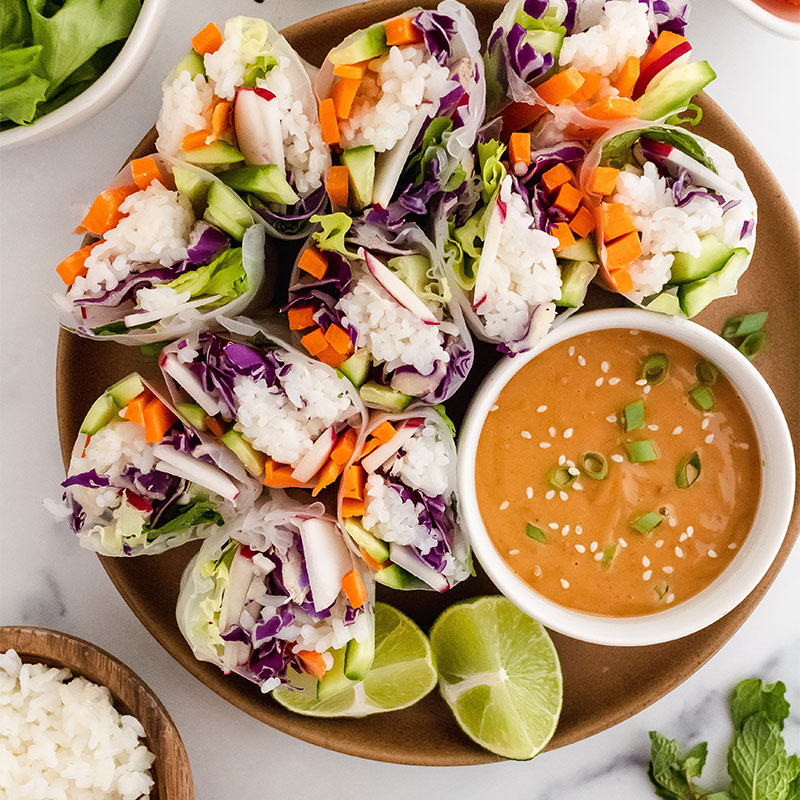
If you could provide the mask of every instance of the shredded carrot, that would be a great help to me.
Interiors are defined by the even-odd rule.
[[[367,565],[371,570],[376,572],[382,570],[384,565],[380,562],[379,562],[370,555],[363,546],[359,546],[359,552],[362,558]]]
[[[130,401],[123,414],[124,418],[138,425],[145,426],[144,410],[149,398],[146,393],[143,392]]]
[[[209,431],[213,434],[219,437],[223,436],[225,432],[223,425],[214,416],[205,416],[204,422]]]
[[[423,42],[423,35],[421,30],[417,26],[413,24],[413,17],[404,16],[396,18],[388,21],[385,26],[386,30],[386,43],[390,46],[399,46]]]
[[[396,435],[396,430],[392,424],[386,420],[371,431],[370,435],[376,439],[382,444],[387,442]]]
[[[219,49],[223,42],[222,34],[214,23],[210,23],[192,38],[192,45],[194,50],[201,56],[214,52]]]
[[[353,345],[349,335],[345,330],[335,323],[331,323],[328,327],[324,334],[325,338],[337,353],[348,356],[353,352]]]
[[[229,101],[221,101],[214,106],[212,114],[212,131],[214,136],[218,139],[233,127],[233,104]]]
[[[122,186],[111,187],[103,191],[98,195],[81,223],[80,227],[89,232],[99,236],[114,228],[125,215],[118,208],[128,196],[140,190],[136,183]]]
[[[329,145],[338,145],[340,141],[340,133],[334,100],[330,97],[321,101],[319,105],[319,117],[322,137],[324,142]]]
[[[359,572],[356,569],[352,569],[346,573],[342,579],[342,588],[351,606],[355,609],[359,608],[364,605],[367,599],[367,591]]]
[[[352,464],[345,472],[343,478],[342,490],[344,498],[359,500],[365,500],[366,471],[359,464]]]
[[[67,286],[72,286],[77,277],[86,275],[87,271],[85,263],[92,249],[103,241],[100,240],[81,248],[65,258],[56,268],[58,274]]]
[[[160,442],[166,433],[171,427],[177,419],[176,415],[165,405],[158,398],[154,397],[144,406],[142,413],[145,432],[145,440],[150,443],[156,443]]]
[[[623,267],[608,274],[608,279],[611,285],[620,293],[627,293],[633,291],[633,280],[627,268]]]
[[[543,101],[551,105],[556,105],[569,98],[583,86],[585,79],[577,69],[571,67],[554,75],[536,88],[536,92]]]
[[[667,30],[661,32],[647,53],[642,57],[640,67],[640,72],[644,72],[649,67],[656,61],[671,50],[688,41],[685,37]]]
[[[341,207],[347,207],[349,198],[349,194],[350,172],[348,167],[344,165],[338,165],[330,167],[326,181],[326,189],[333,205]]]
[[[573,173],[565,164],[560,163],[548,170],[543,174],[541,179],[544,186],[548,192],[552,192],[556,189],[569,182],[573,179]]]
[[[587,207],[582,205],[577,212],[568,223],[571,230],[580,238],[586,238],[595,228],[596,224],[594,216]]]
[[[330,459],[319,472],[317,483],[312,492],[312,496],[316,496],[324,489],[336,481],[342,471],[343,466]]]
[[[336,463],[343,466],[350,460],[354,453],[358,437],[357,431],[353,428],[348,428],[344,433],[339,436],[331,452],[331,459]]]
[[[322,279],[326,273],[328,264],[327,257],[314,247],[308,247],[303,251],[298,262],[298,267],[311,275],[318,280]]]
[[[140,190],[146,189],[153,180],[159,180],[163,185],[164,181],[160,171],[154,159],[150,156],[132,160],[130,163],[133,181]]]
[[[342,78],[357,79],[363,79],[365,76],[368,69],[368,61],[363,61],[355,64],[351,64],[335,65],[333,72],[334,76]]]
[[[604,195],[609,195],[613,193],[615,189],[617,177],[619,173],[618,169],[611,167],[596,167],[591,175],[588,184],[588,191],[595,194]]]
[[[601,207],[601,211],[603,218],[602,228],[604,241],[609,242],[633,231],[637,230],[636,226],[627,207],[621,203],[602,203]]]
[[[595,73],[581,71],[580,74],[584,79],[584,83],[580,88],[570,99],[576,102],[589,101],[595,96],[600,86],[601,80],[601,76]]]
[[[553,203],[554,207],[558,208],[571,215],[577,210],[583,198],[583,194],[570,183],[565,183],[560,187],[557,195]]]
[[[321,328],[317,328],[301,338],[301,342],[311,356],[316,356],[327,348],[328,344]]]
[[[264,467],[264,477],[263,481],[264,485],[270,488],[295,488],[305,486],[303,484],[292,477],[292,467],[287,465],[280,464],[272,459],[267,457]]]
[[[354,517],[362,517],[366,511],[366,507],[364,501],[347,498],[344,498],[341,503],[341,514],[343,518]]]
[[[213,132],[209,130],[203,130],[190,133],[183,137],[181,145],[181,149],[184,151],[191,151],[199,148],[205,146],[210,138],[211,138],[213,142],[214,136]]]
[[[563,222],[551,224],[550,230],[550,234],[558,239],[559,243],[556,249],[557,251],[570,246],[575,243],[574,237],[567,223]]]
[[[361,79],[355,78],[341,78],[336,81],[331,90],[331,97],[333,100],[336,112],[337,118],[341,119],[345,119],[349,118],[354,100],[359,87],[361,83]]]
[[[630,56],[624,64],[614,84],[615,87],[618,91],[620,96],[631,98],[635,86],[640,74],[640,64],[639,59],[634,56]]]
[[[622,236],[606,244],[606,253],[605,264],[608,270],[612,272],[628,265],[641,255],[641,245],[638,233],[635,230]]]
[[[591,118],[601,120],[611,120],[629,118],[638,116],[639,110],[639,105],[637,102],[625,97],[608,97],[595,103],[585,110],[585,115]]]
[[[531,104],[520,102],[510,104],[501,112],[502,122],[502,129],[501,136],[504,140],[508,140],[511,134],[517,131],[521,131],[529,127],[547,112],[547,107],[540,104]]]
[[[288,321],[290,330],[300,330],[311,327],[315,325],[314,316],[316,310],[313,305],[299,305],[288,310]]]
[[[531,134],[528,132],[513,132],[509,139],[509,158],[512,164],[522,163],[528,166],[531,162]]]
[[[295,654],[305,672],[318,680],[322,678],[327,671],[327,667],[324,658],[322,654],[316,651],[303,650]]]

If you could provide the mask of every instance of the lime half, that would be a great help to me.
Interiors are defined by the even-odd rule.
[[[322,717],[358,717],[405,708],[417,702],[436,686],[437,676],[428,639],[420,628],[408,617],[389,605],[377,602],[375,610],[375,653],[372,666],[362,682],[354,682],[342,691],[319,701],[316,695],[317,680],[305,674],[292,678],[292,684],[301,690],[280,687],[271,694],[277,702],[296,713]]]
[[[532,758],[545,746],[555,731],[562,705],[562,675],[556,650],[548,634],[542,626],[501,596],[487,596],[451,606],[441,614],[432,627],[430,637],[440,677],[440,691],[465,733],[481,746],[504,757],[521,760]]]

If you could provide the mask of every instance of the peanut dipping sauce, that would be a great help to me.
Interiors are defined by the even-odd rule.
[[[520,578],[547,598],[569,608],[605,616],[623,617],[650,614],[684,601],[708,586],[730,563],[750,530],[758,505],[761,487],[761,464],[756,435],[747,410],[732,384],[721,373],[711,388],[714,409],[704,412],[692,405],[687,391],[698,384],[696,365],[704,359],[684,344],[654,333],[624,329],[611,329],[583,334],[550,347],[525,365],[504,388],[484,424],[476,455],[476,491],[483,522],[497,551]],[[641,376],[642,364],[655,352],[669,357],[666,378],[651,386]],[[697,452],[701,465],[700,475],[689,488],[678,488],[675,475],[681,460]],[[598,481],[578,469],[586,452],[602,454],[607,462],[607,477]],[[630,461],[625,442],[647,440],[654,444],[658,459],[641,464]],[[642,427],[625,433],[621,420],[621,410],[640,399],[645,404]],[[648,533],[638,532],[631,523],[655,511],[663,520]],[[550,483],[551,471],[560,465],[574,482],[560,490]]]

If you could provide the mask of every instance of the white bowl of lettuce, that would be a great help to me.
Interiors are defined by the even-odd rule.
[[[51,136],[92,116],[117,98],[127,87],[139,71],[153,46],[167,4],[166,0],[0,0],[0,149]]]

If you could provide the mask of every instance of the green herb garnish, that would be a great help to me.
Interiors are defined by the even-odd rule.
[[[620,425],[625,432],[629,432],[641,428],[644,423],[644,404],[641,399],[636,402],[626,405],[620,413]]]
[[[643,535],[648,535],[660,525],[664,520],[664,516],[657,512],[648,512],[642,516],[631,520],[629,524],[634,530]]]
[[[766,333],[763,331],[757,331],[747,335],[738,346],[738,350],[751,361],[764,347],[766,340]]]
[[[526,523],[526,535],[533,540],[543,543],[547,543],[548,541],[547,536],[544,531],[531,523]]]
[[[669,360],[666,354],[662,353],[655,353],[650,355],[644,360],[640,369],[640,379],[646,380],[648,385],[656,385],[660,383],[665,379],[668,372],[669,364]]]
[[[658,455],[655,443],[650,440],[626,441],[625,445],[627,452],[629,461],[633,463],[644,463],[654,461],[658,459]]]
[[[603,552],[603,557],[601,561],[601,566],[606,569],[608,569],[615,555],[617,549],[617,545],[613,544],[606,547]]]
[[[683,489],[688,488],[693,485],[700,476],[701,472],[701,463],[699,455],[696,451],[685,457],[679,463],[676,472],[675,482],[678,487]]]
[[[570,468],[566,466],[558,465],[551,469],[548,475],[548,483],[555,489],[560,491],[569,490],[578,476],[570,473]]]
[[[755,332],[761,331],[766,321],[768,314],[766,311],[752,314],[736,316],[728,319],[723,326],[721,334],[726,340],[734,340],[748,335]]]
[[[698,382],[703,385],[711,387],[715,385],[720,374],[718,368],[710,362],[706,361],[698,361],[695,371]]]
[[[604,480],[608,474],[608,463],[605,457],[598,453],[590,452],[583,455],[580,461],[580,469],[586,477],[596,480]]]
[[[708,386],[704,384],[697,384],[688,390],[689,399],[693,406],[702,412],[710,412],[714,407],[714,395],[712,389]]]

